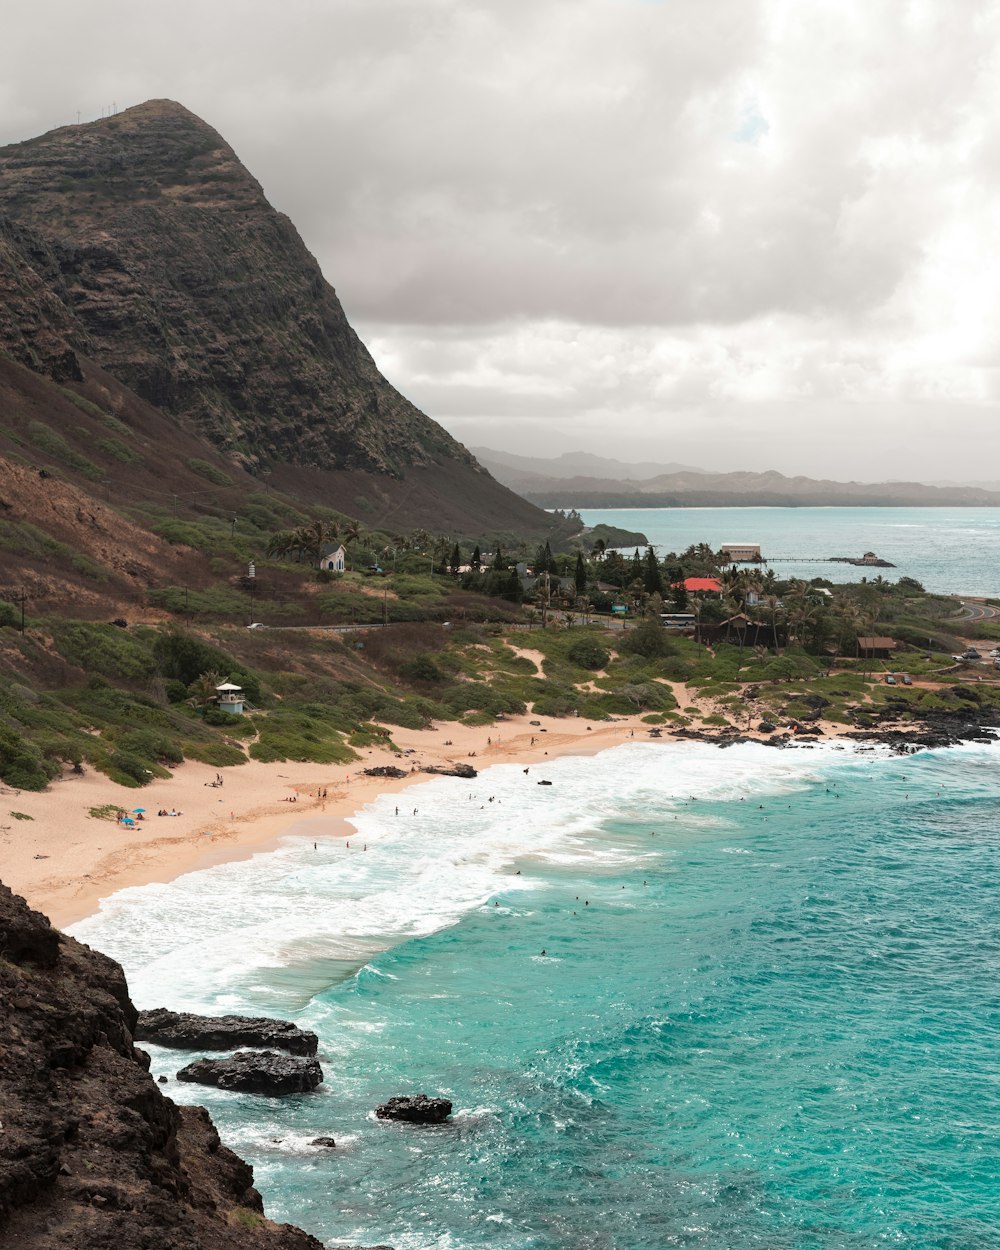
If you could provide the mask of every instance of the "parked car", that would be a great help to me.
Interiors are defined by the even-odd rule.
[[[264,624],[260,622],[254,622],[249,624],[246,628],[254,630],[261,629],[265,628]]]
[[[893,674],[888,674],[885,678],[885,683],[889,685],[897,685],[896,678]]]
[[[901,677],[902,684],[906,686],[912,686],[912,680],[910,676],[906,674]]]

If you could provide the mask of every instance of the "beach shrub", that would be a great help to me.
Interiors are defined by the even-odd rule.
[[[20,618],[19,609],[14,604],[4,600],[0,600],[0,627],[15,627],[19,625]]]
[[[10,787],[35,791],[43,790],[47,787],[49,780],[60,771],[57,763],[44,757],[36,745],[11,728],[0,724],[0,779]]]
[[[115,821],[120,808],[118,804],[110,803],[97,806],[93,806],[88,809],[88,815],[92,818],[111,821]]]
[[[431,655],[423,653],[403,663],[399,669],[400,675],[409,680],[415,681],[436,682],[443,680],[443,675],[440,668]]]
[[[567,651],[567,658],[572,662],[585,669],[593,671],[604,669],[610,660],[610,653],[599,640],[593,637],[584,636],[574,639]]]
[[[65,622],[53,626],[53,639],[57,650],[68,662],[89,672],[128,681],[140,681],[149,678],[155,672],[155,664],[150,648],[130,634],[116,626],[82,622]]]
[[[185,757],[217,768],[239,765],[247,763],[247,757],[242,750],[230,744],[221,742],[198,743],[186,744],[185,749]]]
[[[672,652],[672,644],[660,622],[650,616],[640,621],[633,630],[626,631],[618,647],[621,652],[639,655],[649,658],[666,656]]]

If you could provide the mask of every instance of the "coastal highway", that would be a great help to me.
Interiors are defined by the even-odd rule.
[[[997,609],[990,606],[983,599],[969,599],[961,600],[963,611],[961,619],[967,622],[977,622],[996,618],[1000,613]]]

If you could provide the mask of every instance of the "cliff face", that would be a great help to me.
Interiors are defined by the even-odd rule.
[[[15,1250],[321,1250],[321,1243],[293,1226],[273,1224],[264,1217],[250,1167],[222,1145],[207,1112],[197,1107],[179,1107],[160,1093],[132,1039],[136,1018],[119,965],[52,929],[46,920],[0,883],[0,1244]]]
[[[48,290],[44,309],[32,315],[49,322],[45,330],[72,342],[145,399],[189,422],[234,459],[252,468],[279,462],[392,474],[445,459],[476,468],[473,456],[388,384],[348,323],[339,301],[288,219],[271,208],[257,183],[219,134],[191,113],[171,101],[152,101],[101,121],[61,129],[0,151],[0,240],[0,271],[5,241],[30,257],[34,273]],[[24,330],[7,341],[25,349]]]

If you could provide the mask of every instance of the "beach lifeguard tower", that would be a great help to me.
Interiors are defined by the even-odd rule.
[[[244,693],[242,688],[237,685],[227,682],[216,686],[217,698],[217,706],[221,709],[236,715],[241,715],[244,711]]]

